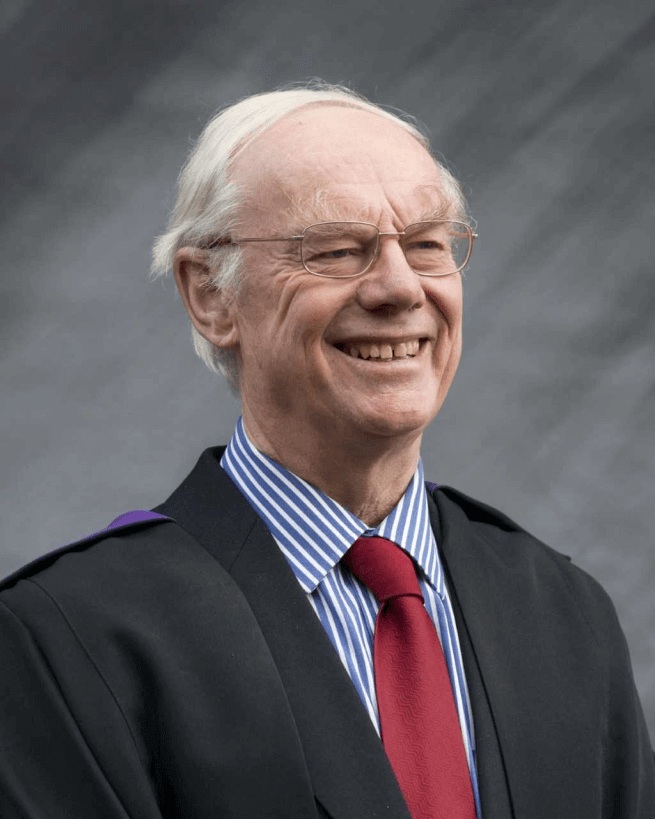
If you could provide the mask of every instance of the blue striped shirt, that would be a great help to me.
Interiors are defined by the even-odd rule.
[[[268,527],[318,616],[346,670],[379,735],[380,731],[373,672],[373,639],[378,603],[374,595],[339,561],[358,537],[375,535],[389,539],[409,553],[419,566],[419,579],[427,610],[437,629],[443,648],[451,680],[472,780],[478,815],[480,816],[473,727],[468,694],[455,622],[435,539],[430,523],[422,463],[418,467],[404,495],[384,520],[375,528],[369,527],[341,505],[255,448],[248,438],[241,417],[220,464]]]

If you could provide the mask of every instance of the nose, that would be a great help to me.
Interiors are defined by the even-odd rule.
[[[420,278],[409,265],[397,238],[393,236],[381,236],[378,256],[368,271],[360,277],[357,295],[358,300],[362,307],[369,311],[385,310],[393,312],[416,309],[425,303],[426,295]]]

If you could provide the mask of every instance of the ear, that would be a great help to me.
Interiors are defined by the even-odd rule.
[[[235,321],[234,301],[230,294],[215,289],[210,282],[212,273],[207,263],[206,255],[202,250],[192,247],[184,247],[177,251],[174,258],[174,274],[177,286],[188,314],[195,329],[212,344],[223,349],[238,346],[238,329]]]

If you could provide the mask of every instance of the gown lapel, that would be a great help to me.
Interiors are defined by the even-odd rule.
[[[409,814],[376,732],[342,664],[280,550],[264,525],[219,465],[222,448],[205,451],[191,474],[168,500],[155,510],[173,518],[222,564],[240,587],[256,618],[278,669],[296,723],[316,799],[328,816],[338,819],[375,819],[392,816],[396,819],[409,819]]]
[[[478,564],[473,573],[463,570],[460,561],[462,552],[467,550],[469,546],[462,546],[466,533],[455,534],[448,526],[443,526],[437,505],[430,495],[428,500],[431,523],[438,545],[457,627],[472,713],[476,748],[476,759],[481,808],[483,819],[510,819],[515,815],[512,807],[504,760],[499,741],[495,720],[481,668],[479,650],[481,636],[475,622],[483,612],[477,609],[482,601],[478,594],[470,594],[480,580],[476,578],[481,568]],[[466,614],[463,608],[463,602],[466,607]]]

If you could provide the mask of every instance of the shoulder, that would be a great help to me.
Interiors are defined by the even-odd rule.
[[[94,628],[111,630],[113,624],[155,620],[186,599],[200,600],[213,593],[219,602],[235,595],[234,585],[222,567],[198,542],[173,520],[162,515],[142,512],[125,514],[103,530],[53,551],[29,563],[0,582],[0,604],[26,624],[40,630],[48,620],[52,626],[56,620],[65,629],[87,628],[91,617]]]
[[[81,687],[97,696],[128,697],[147,684],[166,686],[194,662],[216,677],[216,662],[222,668],[231,662],[240,665],[249,651],[258,657],[265,656],[261,633],[244,593],[219,561],[177,523],[169,520],[145,525],[134,525],[93,536],[43,557],[6,579],[0,586],[0,641],[4,657],[13,645],[11,659],[0,678],[0,687],[16,683],[13,669],[34,669],[45,664],[59,685],[79,696]]]
[[[440,486],[433,489],[429,496],[435,501],[438,524],[443,536],[452,535],[466,530],[468,535],[476,538],[479,545],[495,553],[500,559],[509,563],[531,561],[536,561],[566,567],[571,566],[571,557],[545,544],[504,513],[449,486]]]
[[[455,534],[464,530],[471,536],[478,538],[481,544],[497,553],[499,558],[509,560],[532,558],[558,562],[570,563],[570,557],[548,546],[528,532],[516,522],[504,513],[449,486],[442,485],[434,488],[429,494],[437,507],[432,507],[437,518],[442,537]]]
[[[502,512],[451,487],[441,485],[429,494],[436,505],[431,508],[439,530],[437,537],[449,552],[450,562],[458,562],[461,551],[468,557],[470,569],[474,562],[483,566],[490,583],[493,579],[506,595],[520,596],[524,600],[531,600],[535,608],[558,610],[562,613],[575,614],[575,619],[591,628],[599,641],[604,642],[609,637],[624,642],[613,603],[605,590],[591,575],[573,563],[569,556],[544,543]]]
[[[55,549],[29,562],[0,581],[0,595],[27,581],[48,583],[60,576],[65,576],[67,583],[73,585],[78,575],[83,575],[85,580],[89,580],[95,571],[102,573],[108,555],[117,566],[121,565],[127,570],[136,568],[145,558],[144,548],[155,543],[166,543],[172,534],[171,527],[179,529],[170,518],[150,511],[138,510],[120,515],[106,527],[69,544]],[[169,524],[164,530],[163,523]]]
[[[226,607],[219,601],[234,600],[240,595],[220,558],[235,538],[233,519],[242,520],[245,502],[229,494],[230,481],[219,466],[222,447],[204,451],[191,473],[166,501],[153,511],[142,510],[123,514],[102,530],[53,551],[33,561],[0,582],[0,603],[17,607],[30,616],[37,604],[36,597],[47,598],[61,614],[76,621],[83,620],[87,612],[104,611],[109,620],[126,622],[131,617],[153,618],[181,602],[187,611],[191,600],[201,601],[212,593],[216,596],[218,609]],[[210,533],[208,539],[201,536],[204,528]]]
[[[109,538],[131,534],[171,520],[165,516],[149,510],[134,510],[120,515],[104,528],[63,546],[54,549],[34,559],[0,580],[0,592],[16,585],[21,580],[36,576],[44,572],[66,555],[90,551],[95,545],[104,541]]]

